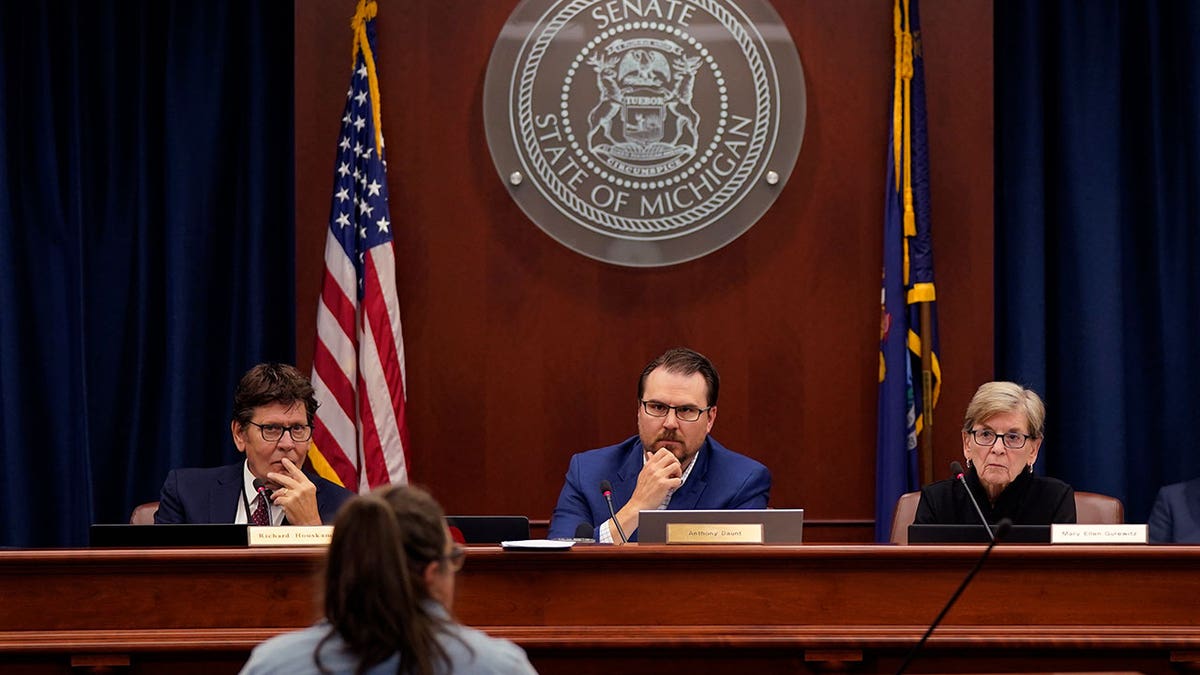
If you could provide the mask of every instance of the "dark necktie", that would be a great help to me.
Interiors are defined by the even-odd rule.
[[[265,494],[260,493],[257,497],[257,504],[252,516],[252,524],[259,526],[266,526],[270,524],[269,519],[267,503]]]

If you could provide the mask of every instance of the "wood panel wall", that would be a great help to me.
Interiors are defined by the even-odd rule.
[[[688,345],[710,356],[723,376],[715,438],[766,463],[774,471],[773,507],[805,507],[812,520],[860,521],[844,538],[867,539],[873,508],[882,214],[892,79],[892,3],[888,0],[774,0],[800,51],[808,88],[807,128],[796,171],[776,203],[751,230],[721,250],[693,262],[657,269],[628,269],[590,260],[557,244],[530,222],[510,199],[490,160],[480,103],[490,50],[517,0],[380,0],[378,51],[407,373],[412,475],[455,513],[523,513],[535,519],[550,516],[571,453],[619,441],[635,432],[636,378],[645,363],[669,346]],[[935,427],[936,472],[962,453],[957,430],[966,401],[993,372],[993,95],[992,2],[984,0],[926,0],[921,4],[927,83],[934,239],[944,381]],[[298,366],[310,368],[335,146],[350,68],[352,0],[295,3]]]

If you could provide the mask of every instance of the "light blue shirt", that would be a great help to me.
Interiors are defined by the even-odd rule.
[[[449,658],[449,667],[437,662],[437,673],[448,675],[537,675],[523,649],[508,640],[493,638],[478,630],[449,621],[437,639]],[[315,648],[330,631],[330,625],[325,621],[308,628],[274,637],[257,646],[241,671],[242,675],[299,675],[319,673],[313,657]],[[359,658],[350,652],[339,635],[335,634],[322,646],[321,663],[326,670],[337,675],[355,673]],[[398,653],[365,672],[369,675],[395,675],[399,664]],[[448,615],[440,605],[431,602],[425,606],[434,614],[444,618]]]

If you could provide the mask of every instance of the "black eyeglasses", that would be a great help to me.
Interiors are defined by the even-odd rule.
[[[312,437],[312,426],[304,424],[298,424],[289,426],[285,426],[274,424],[259,424],[251,421],[250,424],[259,428],[263,439],[268,442],[275,442],[281,439],[285,430],[289,433],[293,441],[298,442],[306,442]]]
[[[464,548],[456,544],[450,552],[441,558],[453,572],[457,572],[461,570],[465,562],[465,558],[466,552]]]
[[[702,414],[711,409],[711,407],[702,408],[698,408],[694,406],[671,406],[661,402],[641,400],[640,403],[646,413],[651,416],[660,418],[665,417],[673,410],[676,416],[680,421],[693,422],[698,420]]]
[[[1024,447],[1028,439],[1036,438],[1035,437],[1015,432],[1010,432],[1003,434],[999,434],[989,429],[981,429],[977,430],[972,430],[968,432],[979,446],[990,447],[995,445],[997,439],[1002,438],[1004,447],[1011,449],[1019,449]]]

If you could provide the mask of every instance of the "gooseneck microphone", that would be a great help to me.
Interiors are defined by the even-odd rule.
[[[272,491],[264,480],[260,478],[255,478],[253,481],[253,486],[259,496],[260,495],[269,503]]]
[[[553,540],[560,541],[564,541],[578,543],[595,543],[594,532],[594,526],[589,522],[582,522],[577,525],[573,537],[557,537]]]
[[[965,578],[919,641],[910,651],[905,660],[896,672],[896,675],[902,675],[936,628],[956,602],[970,582],[978,572],[996,544],[1006,536],[1012,527],[1011,519],[1003,518],[997,523],[995,535],[971,571]],[[955,466],[960,463],[954,462]]]
[[[612,499],[612,485],[607,479],[600,481],[600,489],[607,503],[612,522],[616,528],[618,533],[621,537],[622,543],[628,543],[628,540],[615,515]]]
[[[269,487],[266,481],[260,478],[256,478],[251,482],[257,497],[261,497],[262,503],[268,507],[271,505],[271,499],[272,491]],[[251,508],[251,501],[248,500],[244,485],[239,491],[245,512],[246,520],[247,524],[254,525],[254,516],[255,510]],[[270,525],[269,509],[268,512],[267,524]]]
[[[953,461],[950,466],[955,479],[957,479],[963,486],[977,514],[987,533],[989,538],[994,545],[996,538],[976,499],[965,480],[963,467],[959,461]]]

